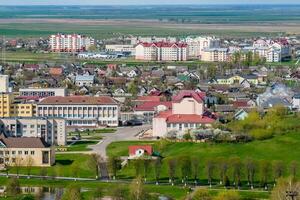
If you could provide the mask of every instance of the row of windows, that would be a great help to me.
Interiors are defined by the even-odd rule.
[[[30,155],[28,154],[33,155],[35,155],[35,151],[16,151],[18,152],[14,151],[0,151],[0,156],[6,155],[4,156],[11,155],[24,155],[22,154],[26,155]]]

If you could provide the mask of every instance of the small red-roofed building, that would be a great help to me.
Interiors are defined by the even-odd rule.
[[[206,111],[204,105],[205,93],[201,92],[197,92],[190,90],[182,90],[178,95],[174,96],[172,102],[172,106],[170,110],[163,111],[158,113],[153,119],[153,137],[166,137],[169,131],[176,131],[179,138],[184,134],[187,130],[195,129],[203,125],[206,126],[210,126],[215,120],[215,116],[212,114]]]
[[[132,159],[141,157],[146,156],[152,156],[153,152],[153,149],[151,145],[136,145],[134,146],[130,146],[128,147],[129,151],[129,158],[131,158]]]

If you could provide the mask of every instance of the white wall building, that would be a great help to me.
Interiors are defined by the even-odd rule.
[[[62,34],[58,34],[54,35],[51,35],[49,39],[50,50],[54,52],[78,52],[87,51],[91,46],[95,45],[95,41],[93,38],[82,35],[76,34],[66,34],[68,35]]]
[[[197,37],[195,38],[189,37],[185,39],[186,44],[187,42],[188,48],[188,57],[191,58],[196,58],[201,59],[204,49],[211,48],[220,48],[220,39],[213,37]]]
[[[9,92],[9,76],[7,75],[0,75],[0,93],[4,93]]]
[[[41,97],[58,96],[65,96],[67,95],[67,91],[66,88],[22,88],[20,89],[19,90],[19,95],[22,96],[34,96]]]
[[[111,45],[105,45],[105,50],[108,52],[114,52],[129,53],[132,55],[135,55],[135,49],[134,45],[126,45],[118,44],[115,44]]]

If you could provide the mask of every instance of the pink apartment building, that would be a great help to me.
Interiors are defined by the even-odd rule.
[[[173,97],[172,105],[172,109],[167,111],[163,111],[153,118],[153,137],[166,137],[168,132],[172,131],[176,131],[178,136],[182,136],[187,130],[197,129],[196,128],[202,125],[206,125],[207,126],[214,122],[215,118],[211,115],[206,114],[205,109],[204,103],[205,93],[198,93],[194,91],[186,90],[180,92],[177,96]]]
[[[188,47],[186,43],[177,43],[161,42],[157,42],[149,43],[143,42],[145,43],[140,43],[135,47],[136,53],[135,58],[138,60],[143,60],[164,61],[186,61],[187,59],[188,52],[187,47]]]

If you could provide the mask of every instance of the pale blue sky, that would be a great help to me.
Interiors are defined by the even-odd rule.
[[[266,0],[264,1],[260,0],[0,0],[0,5],[139,5],[162,4],[216,4],[299,4],[300,2],[299,0]]]

